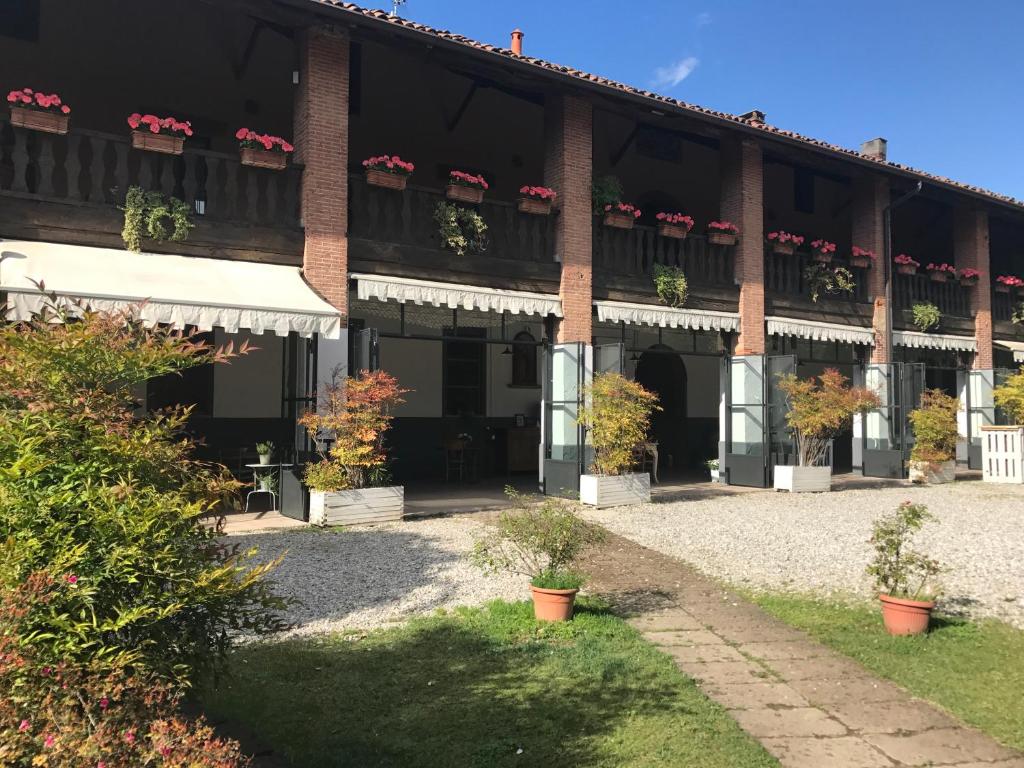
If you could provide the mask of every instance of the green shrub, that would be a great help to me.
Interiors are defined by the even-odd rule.
[[[88,314],[76,321],[48,322],[46,317],[27,324],[0,326],[0,586],[12,587],[40,570],[65,586],[45,609],[26,616],[28,641],[36,658],[76,664],[88,661],[120,666],[129,664],[169,680],[186,683],[194,670],[216,668],[236,632],[271,632],[281,625],[269,612],[280,606],[263,578],[274,566],[246,567],[247,555],[217,543],[216,533],[199,520],[239,487],[223,467],[194,460],[192,442],[181,435],[189,410],[177,408],[136,418],[133,388],[151,378],[176,373],[197,365],[225,361],[247,350],[213,349],[190,335],[159,328],[148,329],[128,312],[113,314]]]
[[[914,504],[908,501],[901,504],[894,513],[884,516],[875,522],[870,542],[875,550],[875,555],[866,572],[875,579],[879,591],[890,596],[914,600],[921,599],[927,587],[942,570],[936,561],[911,550],[909,544],[913,536],[924,524],[934,518],[924,505]]]
[[[1024,424],[1024,366],[1015,373],[1007,377],[1003,384],[993,390],[995,404],[1006,412],[1014,424]]]
[[[957,417],[960,405],[959,400],[948,395],[936,388],[923,392],[920,406],[909,414],[914,434],[914,444],[911,451],[911,461],[937,463],[949,461],[955,458],[958,439],[958,430]]]
[[[194,225],[190,217],[191,212],[187,203],[174,197],[168,197],[156,191],[146,191],[134,185],[127,190],[125,204],[122,238],[127,250],[138,253],[142,251],[142,238],[148,237],[158,242],[170,241],[179,242],[186,240]]]
[[[657,396],[636,383],[617,373],[606,373],[594,377],[593,382],[586,387],[584,396],[587,405],[579,411],[578,422],[587,428],[590,443],[594,450],[594,458],[591,469],[595,473],[601,475],[620,475],[630,468],[633,462],[633,449],[646,438],[652,412],[659,409]]]
[[[622,200],[623,188],[619,179],[611,174],[595,179],[592,184],[592,199],[593,213],[598,216],[604,213],[606,205],[614,205]]]

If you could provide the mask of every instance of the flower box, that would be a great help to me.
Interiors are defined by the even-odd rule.
[[[790,242],[775,242],[771,244],[771,251],[774,255],[785,256],[790,256],[794,255],[796,246]]]
[[[994,290],[996,293],[1007,294],[1011,293],[1011,286],[998,282],[994,284]]]
[[[766,237],[770,244],[772,253],[776,255],[785,256],[790,256],[794,254],[796,247],[802,245],[805,237],[796,235],[781,230],[777,231],[769,232]]]
[[[909,275],[915,275],[917,272],[917,266],[910,264],[896,264],[896,270],[898,274]]]
[[[471,187],[460,184],[448,184],[446,190],[446,197],[451,200],[472,204],[478,204],[482,202],[484,194],[484,189],[477,187]]]
[[[252,148],[240,148],[241,164],[248,166],[272,170],[283,170],[287,165],[288,158],[287,154],[283,152]]]
[[[774,469],[774,490],[786,490],[792,492],[827,492],[831,490],[832,467],[826,466],[786,466],[776,465]]]
[[[615,211],[609,211],[604,214],[603,222],[605,226],[623,229],[633,229],[635,220],[635,217],[629,214]]]
[[[392,190],[403,191],[407,185],[408,175],[390,172],[372,168],[367,168],[365,174],[366,181],[369,185]]]
[[[811,254],[814,261],[822,263],[831,263],[833,258],[832,253],[826,253],[818,251],[815,251]]]
[[[943,283],[947,282],[949,277],[948,273],[940,271],[930,271],[929,276],[930,280],[934,282]]]
[[[942,484],[955,482],[955,460],[941,462],[909,461],[909,478],[912,483],[919,484]]]
[[[139,150],[176,155],[181,155],[183,151],[184,137],[167,134],[155,134],[149,131],[132,131],[131,136],[132,147]]]
[[[975,276],[969,277],[961,276],[960,281],[961,285],[965,287],[972,287],[978,284],[979,278]]]
[[[733,233],[721,231],[707,231],[707,240],[709,244],[723,246],[735,246],[739,237]]]
[[[62,135],[67,135],[69,128],[69,115],[58,112],[51,112],[42,110],[15,106],[11,106],[11,125],[25,129]]]
[[[858,246],[853,246],[850,259],[851,266],[858,268],[870,269],[876,256],[874,252],[866,249],[863,249]]]
[[[646,503],[650,501],[650,473],[630,473],[621,475],[591,475],[585,474],[580,476],[580,501],[599,508]]]
[[[552,208],[552,199],[541,199],[529,197],[519,197],[517,205],[519,212],[534,215],[550,215]]]
[[[812,256],[815,261],[821,263],[831,263],[837,247],[835,243],[822,239],[817,239],[811,242]]]
[[[684,225],[659,222],[657,229],[659,235],[663,237],[680,240],[685,239],[688,233],[688,228]]]
[[[317,525],[346,525],[391,522],[401,520],[404,513],[404,486],[394,486],[326,492],[310,491],[309,523]]]

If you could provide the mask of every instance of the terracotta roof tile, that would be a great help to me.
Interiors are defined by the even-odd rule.
[[[542,69],[654,101],[666,105],[715,119],[736,123],[772,135],[807,144],[840,155],[875,164],[883,168],[911,174],[919,178],[987,197],[1000,202],[1024,208],[1024,202],[1015,198],[887,160],[883,160],[843,147],[751,119],[689,103],[632,86],[607,78],[534,57],[514,54],[510,49],[480,42],[452,32],[438,29],[390,14],[382,10],[370,9],[338,0],[309,0],[314,3],[333,7],[366,18],[420,32],[491,54],[530,64]]]

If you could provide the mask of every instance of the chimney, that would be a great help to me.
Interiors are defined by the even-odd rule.
[[[522,42],[524,34],[519,28],[513,30],[511,34],[511,49],[514,54],[518,55],[522,55]]]
[[[763,124],[767,122],[765,113],[761,110],[756,109],[739,115],[739,118],[750,122],[761,123]]]
[[[861,146],[861,153],[874,159],[884,161],[887,159],[887,140],[883,138],[879,137],[863,142]]]

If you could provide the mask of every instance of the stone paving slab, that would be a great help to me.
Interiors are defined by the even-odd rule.
[[[980,732],[962,727],[932,729],[913,733],[889,734],[865,734],[863,738],[888,756],[902,764],[910,766],[951,765],[967,761],[983,761],[1006,760],[1019,756]]]
[[[703,645],[679,646],[669,646],[664,649],[678,661],[682,663],[730,662],[746,662],[748,658],[733,646],[722,644],[705,644]]]
[[[831,650],[824,647],[817,643],[803,640],[795,641],[756,642],[739,644],[738,648],[740,652],[751,657],[766,661],[785,659],[805,659],[832,656]]]
[[[867,707],[862,699],[852,699],[836,702],[829,705],[829,709],[833,717],[851,729],[867,733],[891,734],[896,733],[921,731],[930,729],[955,727],[959,725],[953,718],[924,702],[917,700],[908,701],[902,697],[896,700],[871,702]]]
[[[757,738],[831,736],[843,736],[848,734],[847,728],[827,715],[822,710],[812,707],[794,707],[790,708],[772,708],[737,710],[733,714],[738,723],[749,733]]]
[[[780,737],[760,739],[763,745],[787,768],[892,768],[896,764],[869,744],[856,736],[842,736],[834,738],[800,737]]]
[[[701,686],[708,696],[730,710],[739,710],[768,707],[805,707],[811,704],[792,687],[782,683],[771,681],[759,681],[751,684],[734,684]]]

